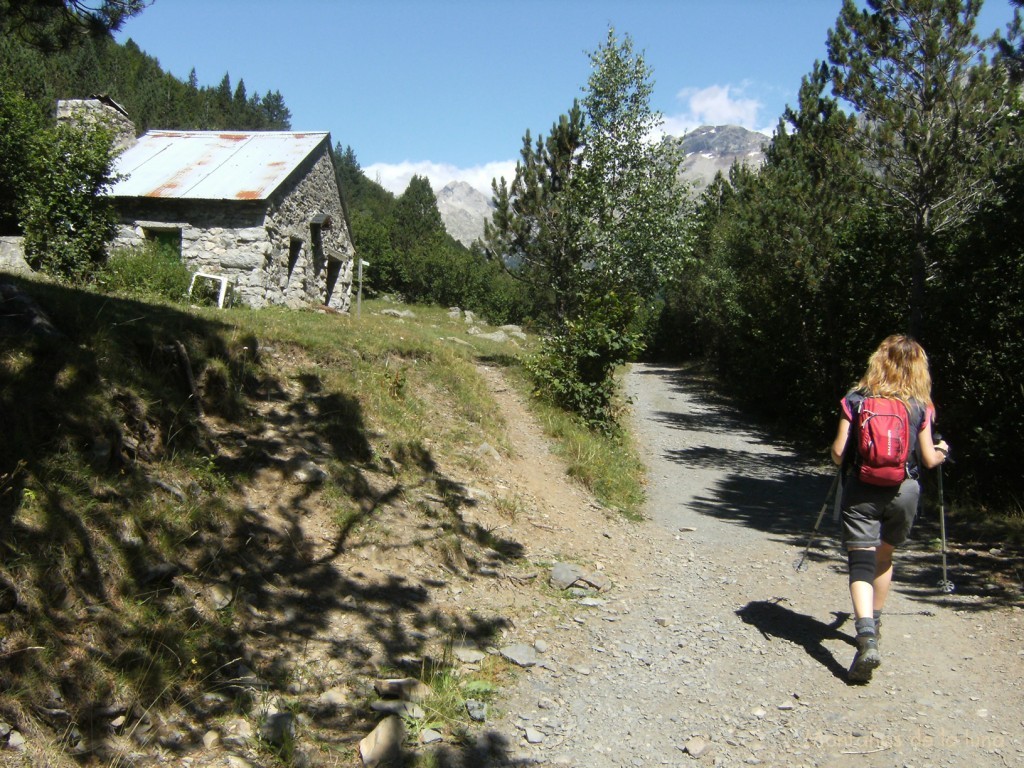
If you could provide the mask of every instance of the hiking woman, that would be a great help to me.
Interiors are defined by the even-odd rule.
[[[935,442],[932,430],[935,413],[931,397],[931,380],[926,353],[917,342],[905,335],[893,335],[886,338],[869,358],[867,369],[856,388],[843,398],[838,429],[831,451],[833,462],[842,464],[849,440],[855,441],[850,448],[854,469],[848,473],[842,496],[842,542],[848,553],[850,591],[855,617],[857,651],[848,674],[850,682],[867,682],[881,662],[878,646],[881,614],[891,585],[893,551],[906,541],[917,511],[920,492],[918,477],[920,464],[930,469],[944,462],[949,446],[943,441]],[[859,441],[865,403],[870,397],[902,402],[908,416],[909,436],[904,473],[890,485],[874,485],[870,469],[865,473],[856,468],[864,461]]]

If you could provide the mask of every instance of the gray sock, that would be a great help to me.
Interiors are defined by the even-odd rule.
[[[857,636],[866,635],[875,635],[875,619],[872,617],[866,617],[864,618],[855,618],[855,625]]]

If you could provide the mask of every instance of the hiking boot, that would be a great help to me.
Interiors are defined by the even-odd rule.
[[[848,681],[856,683],[865,683],[871,680],[873,671],[881,664],[881,656],[879,652],[876,635],[871,634],[867,635],[858,635],[856,639],[858,649],[848,673]]]

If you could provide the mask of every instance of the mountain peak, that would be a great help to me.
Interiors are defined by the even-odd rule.
[[[491,199],[465,181],[456,180],[448,183],[436,193],[437,206],[447,231],[455,239],[467,247],[483,235],[484,221],[489,220],[494,210]]]
[[[698,192],[707,186],[719,171],[726,175],[735,160],[757,169],[764,161],[764,147],[772,141],[769,136],[735,125],[703,125],[680,137],[673,137],[666,140],[675,142],[685,155],[682,177],[693,182]]]
[[[460,195],[467,195],[471,192],[479,192],[467,182],[459,180],[448,182],[438,193],[438,197],[444,196],[447,197],[456,197]]]

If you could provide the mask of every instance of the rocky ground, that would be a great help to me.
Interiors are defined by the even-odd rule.
[[[515,627],[520,640],[537,643],[544,651],[502,705],[503,717],[492,725],[490,759],[482,751],[464,764],[615,767],[689,764],[795,766],[1012,766],[1024,762],[1024,622],[1018,570],[1003,568],[1017,578],[994,583],[968,565],[970,554],[953,547],[949,573],[957,588],[951,595],[940,591],[941,557],[928,543],[935,529],[934,513],[926,513],[897,565],[896,581],[884,619],[883,663],[869,685],[848,685],[845,674],[854,650],[845,568],[827,516],[821,540],[811,547],[804,573],[794,569],[830,483],[827,467],[795,455],[746,423],[728,404],[714,397],[695,374],[676,368],[637,365],[627,379],[638,437],[650,472],[648,521],[636,525],[596,515],[588,505],[556,500],[558,529],[531,550],[531,556],[557,559],[571,551],[578,564],[598,569],[612,581],[612,588],[595,598],[579,599],[556,621]],[[564,492],[564,480],[553,476],[544,480],[550,497]],[[1009,554],[994,550],[987,557],[1009,559]]]

